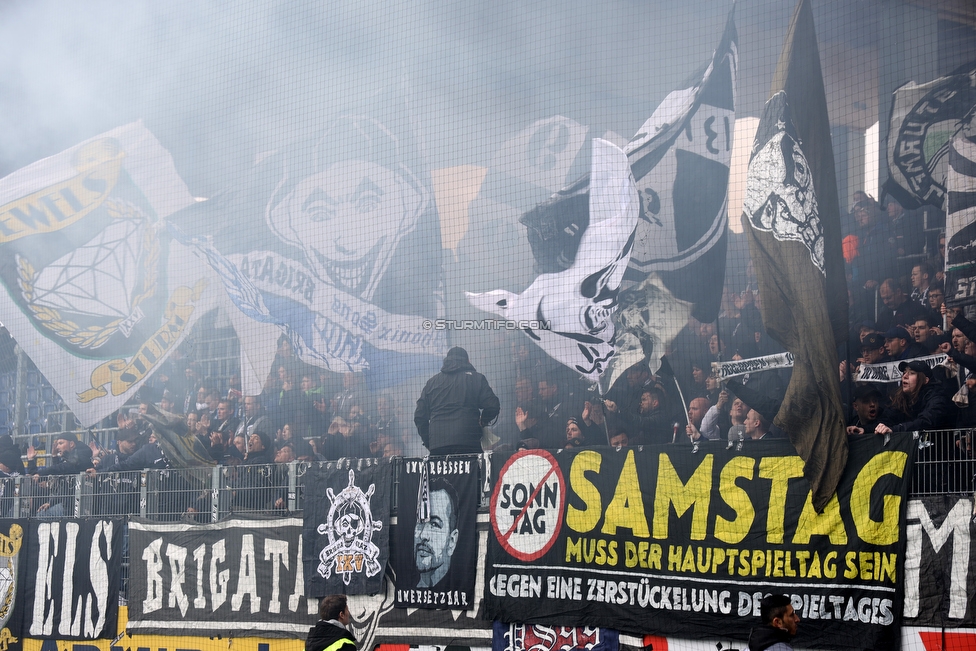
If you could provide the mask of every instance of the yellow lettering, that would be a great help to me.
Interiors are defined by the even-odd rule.
[[[602,533],[609,535],[616,535],[618,527],[630,529],[634,537],[641,538],[648,538],[650,534],[647,523],[644,506],[635,463],[634,450],[629,450],[625,459],[613,498],[607,508],[602,529]]]
[[[719,491],[722,498],[732,509],[736,513],[736,517],[730,521],[717,514],[715,519],[714,536],[718,539],[729,544],[739,544],[748,533],[755,519],[755,510],[745,490],[736,484],[737,478],[753,479],[755,471],[755,459],[748,457],[735,457],[729,461],[721,471]]]
[[[807,545],[813,535],[828,536],[832,545],[846,545],[848,541],[844,524],[840,512],[839,501],[836,494],[832,496],[822,512],[818,514],[812,506],[812,496],[809,492],[800,515],[792,542],[796,544]]]
[[[602,499],[596,486],[585,476],[585,472],[593,472],[598,474],[602,463],[602,456],[594,451],[583,451],[578,454],[573,461],[570,471],[570,487],[585,505],[585,509],[578,509],[571,504],[567,504],[566,515],[566,522],[567,526],[577,532],[584,533],[591,531],[596,527],[602,514]]]
[[[851,514],[859,537],[865,542],[877,545],[890,545],[898,540],[899,530],[899,514],[901,503],[901,496],[888,494],[883,496],[882,518],[881,522],[870,519],[872,489],[881,477],[890,474],[902,478],[907,460],[907,454],[899,451],[885,451],[874,456],[860,471],[854,481],[850,503]]]
[[[711,492],[711,478],[713,463],[713,455],[706,455],[686,484],[681,481],[667,454],[662,453],[659,457],[658,481],[655,494],[653,523],[655,539],[667,539],[670,516],[670,506],[674,507],[676,515],[680,517],[690,509],[693,509],[691,540],[703,540],[706,535]]]
[[[781,544],[784,540],[785,507],[789,480],[803,476],[803,461],[797,456],[790,457],[766,457],[761,459],[759,467],[759,477],[771,480],[767,518],[767,542],[774,544]]]

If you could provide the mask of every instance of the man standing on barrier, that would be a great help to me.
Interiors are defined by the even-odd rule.
[[[417,403],[414,420],[423,443],[433,456],[452,454],[478,453],[482,451],[481,442],[482,428],[495,420],[500,410],[500,402],[483,375],[477,372],[470,362],[466,350],[460,347],[454,347],[448,351],[440,372],[428,381]]]

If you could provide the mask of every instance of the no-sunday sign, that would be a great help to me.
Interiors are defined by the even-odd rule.
[[[523,450],[510,457],[500,472],[490,503],[491,521],[497,539],[503,548],[512,556],[523,561],[534,561],[547,553],[554,543],[561,527],[561,518],[565,501],[565,481],[556,460],[549,452],[542,450]]]

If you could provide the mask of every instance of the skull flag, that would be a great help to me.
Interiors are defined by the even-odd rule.
[[[392,468],[387,460],[366,459],[348,460],[311,467],[306,477],[307,489],[304,508],[304,562],[307,596],[320,597],[332,594],[375,594],[380,592],[389,554],[389,518],[391,507]]]
[[[553,358],[592,380],[600,377],[614,351],[614,326],[610,318],[617,306],[617,294],[634,245],[640,206],[637,191],[627,158],[623,151],[608,141],[594,139],[591,189],[589,197],[590,222],[582,237],[574,264],[564,272],[541,274],[520,296],[500,289],[480,294],[467,293],[469,302],[480,309],[495,313],[506,319],[519,322],[525,333]]]

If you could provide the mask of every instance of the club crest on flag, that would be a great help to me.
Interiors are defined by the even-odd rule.
[[[17,584],[19,580],[18,571],[18,559],[24,536],[23,528],[17,524],[11,524],[8,534],[0,534],[0,648],[7,648],[10,643],[16,643],[18,640],[12,636],[8,626],[16,604]]]
[[[373,533],[383,529],[383,522],[373,520],[370,501],[375,489],[375,484],[371,484],[365,492],[355,484],[355,470],[349,469],[349,484],[337,494],[329,487],[326,493],[331,502],[327,521],[317,527],[317,533],[328,536],[329,544],[320,551],[317,571],[323,578],[330,578],[333,572],[342,576],[343,582],[348,585],[354,573],[364,572],[368,578],[374,576],[382,570],[378,558],[381,550],[372,542]]]
[[[766,110],[768,119],[762,123],[769,131],[758,134],[749,168],[744,208],[754,228],[771,233],[779,241],[800,241],[810,252],[811,260],[820,271],[824,273],[824,242],[816,196],[808,163],[799,143],[790,115],[785,93],[781,91],[768,100]]]
[[[197,317],[215,303],[210,271],[193,262],[191,252],[168,236],[167,217],[194,202],[168,154],[141,123],[125,125],[9,175],[0,184],[0,278],[5,324],[85,426],[109,414],[155,370],[179,344]]]

